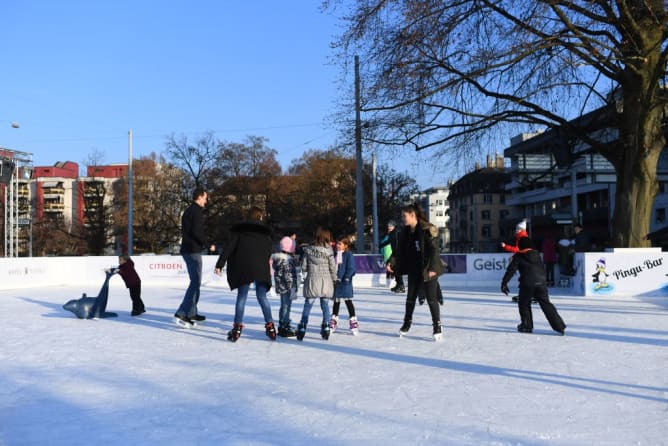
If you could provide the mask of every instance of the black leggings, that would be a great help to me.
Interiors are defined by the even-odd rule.
[[[414,275],[408,274],[408,285],[404,321],[411,321],[412,319],[417,299],[421,290],[423,290],[430,310],[433,324],[440,324],[440,306],[438,300],[438,279],[435,279],[425,282],[420,275]]]
[[[346,305],[349,315],[350,318],[355,317],[355,307],[354,307],[352,299],[345,299],[344,301]],[[340,301],[339,299],[335,299],[333,306],[333,312],[332,312],[334,316],[338,316],[339,315],[340,305]]]

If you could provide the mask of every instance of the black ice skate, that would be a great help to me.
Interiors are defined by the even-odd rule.
[[[523,333],[532,333],[532,328],[529,328],[523,325],[524,324],[519,324],[517,327],[517,331]]]
[[[433,337],[434,341],[438,342],[442,340],[442,329],[440,321],[438,321],[433,324]]]
[[[287,326],[279,326],[278,332],[278,336],[287,338],[290,337],[295,337],[296,333],[289,325]]]
[[[323,340],[328,340],[330,335],[330,329],[328,324],[322,324],[321,327],[321,336]]]
[[[265,325],[266,336],[270,338],[272,340],[276,340],[277,335],[274,323],[272,322],[267,322]]]
[[[304,339],[306,331],[306,324],[305,324],[299,323],[301,324],[298,324],[297,332],[296,334],[297,340],[301,341]]]
[[[409,332],[412,322],[411,320],[405,320],[402,326],[399,331],[399,335],[402,336],[406,335]]]
[[[229,331],[227,335],[227,339],[232,342],[235,342],[240,338],[243,327],[243,324],[238,323],[234,323],[234,324],[233,328]]]

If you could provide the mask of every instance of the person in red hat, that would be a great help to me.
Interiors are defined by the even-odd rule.
[[[504,250],[508,252],[515,253],[519,251],[519,240],[524,237],[529,237],[527,230],[527,223],[526,218],[518,223],[515,230],[515,234],[516,238],[515,241],[515,245],[509,245],[501,241],[501,246]]]

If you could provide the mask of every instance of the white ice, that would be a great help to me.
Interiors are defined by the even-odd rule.
[[[427,305],[416,307],[413,327],[406,338],[398,338],[405,300],[383,288],[356,288],[355,302],[360,323],[360,336],[350,336],[345,305],[341,309],[342,328],[325,341],[319,337],[320,309],[315,304],[305,340],[280,339],[274,342],[265,337],[260,309],[252,294],[247,303],[244,332],[238,343],[227,342],[224,335],[231,326],[235,293],[225,288],[204,286],[198,310],[209,319],[194,330],[178,329],[171,319],[183,296],[184,288],[144,286],[142,295],[149,312],[137,318],[129,316],[130,298],[119,277],[112,281],[108,310],[120,313],[118,318],[79,321],[61,305],[85,292],[96,296],[97,287],[55,287],[0,291],[0,445],[9,445],[448,445],[668,445],[668,297],[580,297],[553,290],[552,299],[569,328],[564,338],[551,331],[538,306],[534,306],[535,333],[517,334],[517,306],[496,290],[452,289],[443,281],[446,298],[442,311],[444,339],[433,343]],[[296,325],[303,301],[300,297],[293,307],[292,318]],[[277,316],[278,300],[271,299],[273,314]]]

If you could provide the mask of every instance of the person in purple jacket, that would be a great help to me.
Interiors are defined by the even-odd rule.
[[[145,306],[141,298],[141,280],[134,267],[134,263],[129,255],[121,255],[119,258],[119,266],[116,268],[116,272],[120,275],[129,291],[132,302],[132,307],[131,316],[137,316],[146,312]]]

